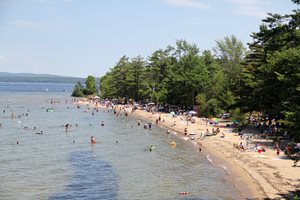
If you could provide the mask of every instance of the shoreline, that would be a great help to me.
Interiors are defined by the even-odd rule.
[[[232,176],[228,176],[228,180],[244,195],[251,195],[251,199],[289,199],[296,195],[299,191],[300,183],[299,163],[297,167],[292,167],[293,161],[285,158],[284,152],[280,152],[280,156],[276,156],[276,150],[269,146],[266,152],[259,153],[256,151],[246,152],[242,152],[232,146],[242,143],[245,144],[245,140],[243,140],[235,133],[226,128],[220,128],[220,131],[225,133],[226,137],[221,139],[220,135],[207,137],[203,140],[189,140],[189,142],[195,142],[199,147],[203,146],[211,157],[217,162],[226,163]],[[132,116],[136,118],[151,122],[155,125],[156,118],[160,115],[166,122],[160,122],[158,125],[168,129],[173,130],[178,133],[177,136],[182,138],[187,137],[184,133],[185,126],[187,128],[189,133],[197,133],[197,137],[200,137],[199,133],[205,132],[206,128],[211,129],[215,127],[211,126],[206,126],[205,122],[197,121],[194,123],[187,126],[184,120],[180,119],[180,116],[173,118],[168,113],[153,113],[153,114],[143,110],[137,110],[132,114],[128,108],[127,111]],[[259,142],[263,144],[271,143],[269,139],[253,139],[253,143]],[[175,120],[176,122],[176,126],[171,126]]]
[[[220,127],[220,134],[213,136],[206,136],[205,139],[199,139],[206,129],[217,128],[208,124],[208,125],[200,118],[196,118],[195,123],[189,123],[188,127],[184,116],[178,116],[174,118],[168,113],[163,113],[157,112],[151,113],[144,110],[136,110],[133,114],[130,107],[124,108],[130,117],[152,123],[153,127],[158,126],[175,131],[177,136],[196,146],[195,149],[200,147],[206,150],[199,153],[205,152],[209,159],[213,159],[213,165],[223,168],[227,173],[224,179],[230,182],[245,199],[292,199],[297,195],[299,196],[300,179],[299,166],[293,167],[293,160],[287,159],[282,151],[278,157],[270,139],[261,139],[254,137],[250,139],[250,146],[256,143],[260,143],[266,147],[266,151],[261,153],[251,150],[242,152],[235,147],[241,142],[246,146],[249,145],[245,138],[240,137],[229,129],[225,127]],[[91,101],[76,102],[78,103],[97,108],[107,109],[105,106],[91,102]],[[123,105],[116,106],[118,112],[122,110]],[[161,120],[156,126],[156,119],[161,115]],[[186,127],[188,135],[183,134]],[[220,137],[221,133],[225,133],[225,137]]]
[[[189,145],[194,145],[198,148],[205,149],[198,153],[204,154],[212,165],[218,168],[222,168],[226,173],[226,176],[223,178],[227,181],[240,193],[240,195],[246,199],[251,198],[258,199],[262,199],[267,198],[266,192],[262,192],[260,186],[254,181],[252,177],[247,174],[243,169],[238,166],[235,166],[235,164],[229,160],[224,159],[224,156],[219,152],[214,150],[213,146],[208,143],[200,142],[202,143],[189,140]],[[142,121],[151,122],[154,126],[156,118],[153,118],[153,114],[147,112],[142,110],[137,110],[129,115],[139,120],[144,120]],[[184,129],[180,126],[173,126],[168,124],[169,120],[164,119],[166,122],[162,122],[158,125],[159,127],[169,129],[177,133],[175,137],[181,138],[185,137],[184,133]],[[156,114],[164,116],[168,114],[162,113],[154,113]],[[128,108],[126,112],[129,112]],[[237,176],[241,176],[237,178]]]

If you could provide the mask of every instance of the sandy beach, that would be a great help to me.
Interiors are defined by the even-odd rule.
[[[220,133],[214,136],[207,136],[203,139],[200,135],[208,129],[211,133],[212,128],[217,129],[200,118],[196,118],[195,123],[187,123],[184,116],[178,116],[174,117],[166,113],[151,113],[144,110],[137,110],[132,114],[131,108],[127,108],[128,115],[133,117],[139,119],[152,123],[154,127],[159,126],[171,131],[176,132],[178,136],[189,142],[197,148],[201,148],[201,152],[196,150],[195,152],[206,155],[213,165],[220,167],[227,171],[225,179],[231,182],[245,197],[249,198],[249,196],[254,199],[288,199],[287,196],[295,196],[296,192],[299,192],[300,181],[299,164],[293,168],[294,161],[285,158],[284,152],[280,152],[280,156],[277,156],[275,148],[271,145],[265,147],[267,151],[259,153],[256,151],[241,151],[235,147],[241,142],[249,147],[253,146],[258,142],[262,144],[271,144],[272,141],[267,139],[256,139],[252,138],[247,141],[234,132],[229,128],[220,127]],[[156,122],[160,115],[161,120],[156,126]],[[187,129],[187,135],[184,134],[185,128]],[[226,137],[221,137],[223,132]]]

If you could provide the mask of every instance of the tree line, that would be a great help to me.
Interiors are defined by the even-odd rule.
[[[251,34],[252,42],[248,44],[248,49],[234,36],[230,36],[218,41],[212,51],[208,50],[201,52],[197,46],[184,40],[178,40],[175,45],[156,50],[146,59],[139,56],[132,58],[124,56],[100,79],[99,87],[102,98],[142,101],[146,100],[163,105],[168,104],[188,108],[198,104],[201,116],[213,116],[225,112],[231,112],[235,117],[244,118],[243,114],[258,111],[264,114],[265,118],[280,120],[295,135],[300,136],[300,33],[299,25],[300,19],[299,9],[294,9],[290,15],[269,14],[260,26],[258,32]],[[97,93],[95,78],[89,75],[85,87],[78,83],[73,90],[82,95]],[[293,0],[295,5],[299,5],[299,0]]]

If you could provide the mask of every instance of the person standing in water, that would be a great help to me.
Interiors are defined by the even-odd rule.
[[[91,144],[96,144],[96,140],[94,136],[91,136]]]

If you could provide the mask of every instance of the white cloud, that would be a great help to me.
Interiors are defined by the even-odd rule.
[[[242,15],[252,16],[256,17],[263,18],[267,16],[267,12],[263,11],[263,10],[261,7],[262,3],[265,3],[265,1],[257,0],[227,0],[230,2],[234,4],[236,4],[237,8],[235,12]]]
[[[10,24],[17,27],[24,28],[33,28],[38,26],[39,24],[36,22],[31,21],[27,20],[15,20],[10,23]]]
[[[196,0],[164,0],[167,2],[173,5],[180,7],[187,7],[201,9],[206,9],[210,7],[210,6],[206,4]]]

